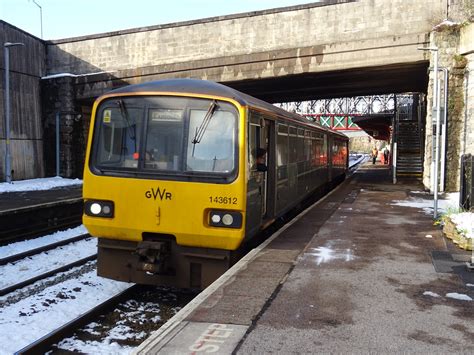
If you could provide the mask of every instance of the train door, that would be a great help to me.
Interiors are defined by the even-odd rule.
[[[268,167],[270,159],[269,152],[270,132],[271,122],[265,119],[257,113],[250,112],[249,123],[249,140],[248,144],[249,156],[249,172],[247,192],[247,234],[252,234],[258,230],[262,224],[262,221],[268,217],[269,175]]]
[[[326,142],[327,156],[327,160],[328,158],[327,165],[328,177],[328,181],[331,181],[333,177],[333,137],[329,136],[328,137]]]

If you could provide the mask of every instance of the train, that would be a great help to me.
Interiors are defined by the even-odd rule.
[[[318,125],[300,116],[216,82],[196,79],[167,79],[126,86],[112,91],[98,98],[93,105],[83,178],[84,213],[83,222],[91,235],[98,238],[97,272],[99,276],[126,282],[187,288],[204,289],[234,264],[244,248],[262,231],[313,194],[326,190],[344,179],[348,166],[348,137]]]

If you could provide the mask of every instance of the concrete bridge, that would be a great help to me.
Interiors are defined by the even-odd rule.
[[[13,132],[13,164],[16,180],[54,174],[54,129],[56,116],[61,120],[61,175],[66,177],[81,176],[84,150],[92,103],[95,98],[111,89],[134,83],[173,77],[191,77],[218,81],[270,102],[277,102],[349,96],[409,92],[425,92],[431,100],[428,70],[431,58],[429,52],[416,50],[436,43],[440,46],[441,64],[451,68],[455,55],[468,73],[472,65],[472,26],[468,30],[457,28],[435,35],[432,27],[446,19],[466,19],[465,10],[473,11],[466,0],[426,0],[421,2],[398,0],[326,0],[324,2],[168,24],[52,41],[43,41],[0,20],[0,42],[25,42],[25,48],[11,52]],[[456,132],[458,142],[452,156],[459,156],[459,151],[474,151],[474,146],[469,145],[470,124],[464,124],[473,113],[472,104],[466,103],[466,111],[458,110],[459,121],[456,127],[464,126],[463,133]],[[0,172],[3,177],[4,143],[0,140]],[[472,80],[467,84],[467,98],[472,98]],[[467,79],[456,80],[458,91]],[[429,103],[427,126],[431,124]],[[3,118],[0,122],[0,132],[4,131]],[[460,39],[460,31],[468,34]],[[428,145],[424,151],[432,152]],[[0,79],[3,86],[3,70]]]
[[[429,43],[429,33],[433,26],[447,17],[447,0],[412,1],[394,0],[330,0],[326,2],[163,25],[47,42],[47,74],[70,73],[77,75],[104,72],[75,79],[76,99],[89,99],[113,88],[127,84],[172,77],[191,77],[223,82],[251,94],[272,102],[365,94],[374,94],[410,91],[426,91],[429,56],[416,49]]]

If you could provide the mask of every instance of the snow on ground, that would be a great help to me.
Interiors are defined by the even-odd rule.
[[[450,217],[452,221],[456,226],[456,227],[459,231],[463,231],[463,235],[467,238],[469,238],[473,239],[474,237],[474,213],[470,212],[461,212],[463,213],[451,214]]]
[[[458,230],[459,231],[463,231],[463,235],[467,238],[474,238],[474,213],[470,212],[461,212],[459,208],[459,193],[449,193],[438,199],[438,213],[441,215],[448,214]],[[433,196],[426,192],[416,191],[412,191],[411,194],[417,195],[417,197],[410,196],[407,200],[395,200],[390,204],[395,205],[423,209],[424,212],[429,215],[433,215],[434,207]]]
[[[82,185],[82,180],[78,179],[67,179],[60,177],[52,177],[50,178],[44,178],[25,180],[14,181],[11,183],[0,183],[0,193],[13,192],[35,191],[42,190],[48,190],[60,187],[70,186],[77,185]]]
[[[474,300],[470,297],[464,294],[454,293],[448,293],[447,292],[446,297],[455,299],[460,300],[467,301],[471,301]]]
[[[126,330],[123,326],[119,326],[108,336],[102,342],[96,341],[91,341],[85,342],[80,340],[74,339],[66,339],[60,342],[58,345],[61,349],[72,351],[79,351],[84,354],[109,355],[112,354],[117,355],[124,354],[131,354],[135,347],[123,346],[112,340],[113,339],[124,339],[123,335]]]
[[[366,154],[350,154],[349,157],[349,168],[350,168],[359,163],[362,163],[369,160],[369,156]]]
[[[82,275],[47,288],[31,297],[23,298],[15,303],[6,303],[6,296],[0,297],[0,337],[0,354],[11,354],[43,336],[102,302],[131,286],[130,284],[120,282],[97,277],[95,269]],[[109,348],[109,353],[119,352],[119,347]]]
[[[0,259],[23,252],[68,239],[84,234],[88,233],[86,227],[82,225],[78,227],[56,232],[52,234],[37,238],[13,243],[0,247]]]
[[[349,261],[354,260],[355,257],[350,249],[343,250],[335,250],[329,247],[320,247],[316,248],[310,248],[308,252],[304,255],[314,256],[316,260],[317,265],[320,265],[321,263],[325,263],[329,262],[333,260],[342,260]]]
[[[427,296],[436,297],[434,298],[439,298],[440,296],[439,294],[429,291],[425,291],[423,294],[423,295]]]
[[[86,257],[96,254],[97,250],[97,238],[92,238],[83,240],[32,256],[13,263],[9,263],[0,267],[0,288],[5,288],[55,269]]]
[[[412,191],[411,194],[421,195],[416,197],[410,196],[405,200],[395,200],[391,202],[392,205],[396,205],[421,209],[428,215],[433,215],[434,209],[434,205],[433,196],[426,192],[416,191]],[[448,211],[458,209],[459,207],[459,193],[448,193],[443,197],[439,196],[438,201],[438,213],[441,214],[447,213]]]

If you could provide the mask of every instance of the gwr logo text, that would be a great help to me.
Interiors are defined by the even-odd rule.
[[[158,197],[161,201],[166,200],[172,200],[172,194],[171,192],[167,192],[166,189],[161,190],[159,187],[156,190],[153,188],[145,192],[145,197],[148,199],[153,198],[155,201],[157,198]]]

